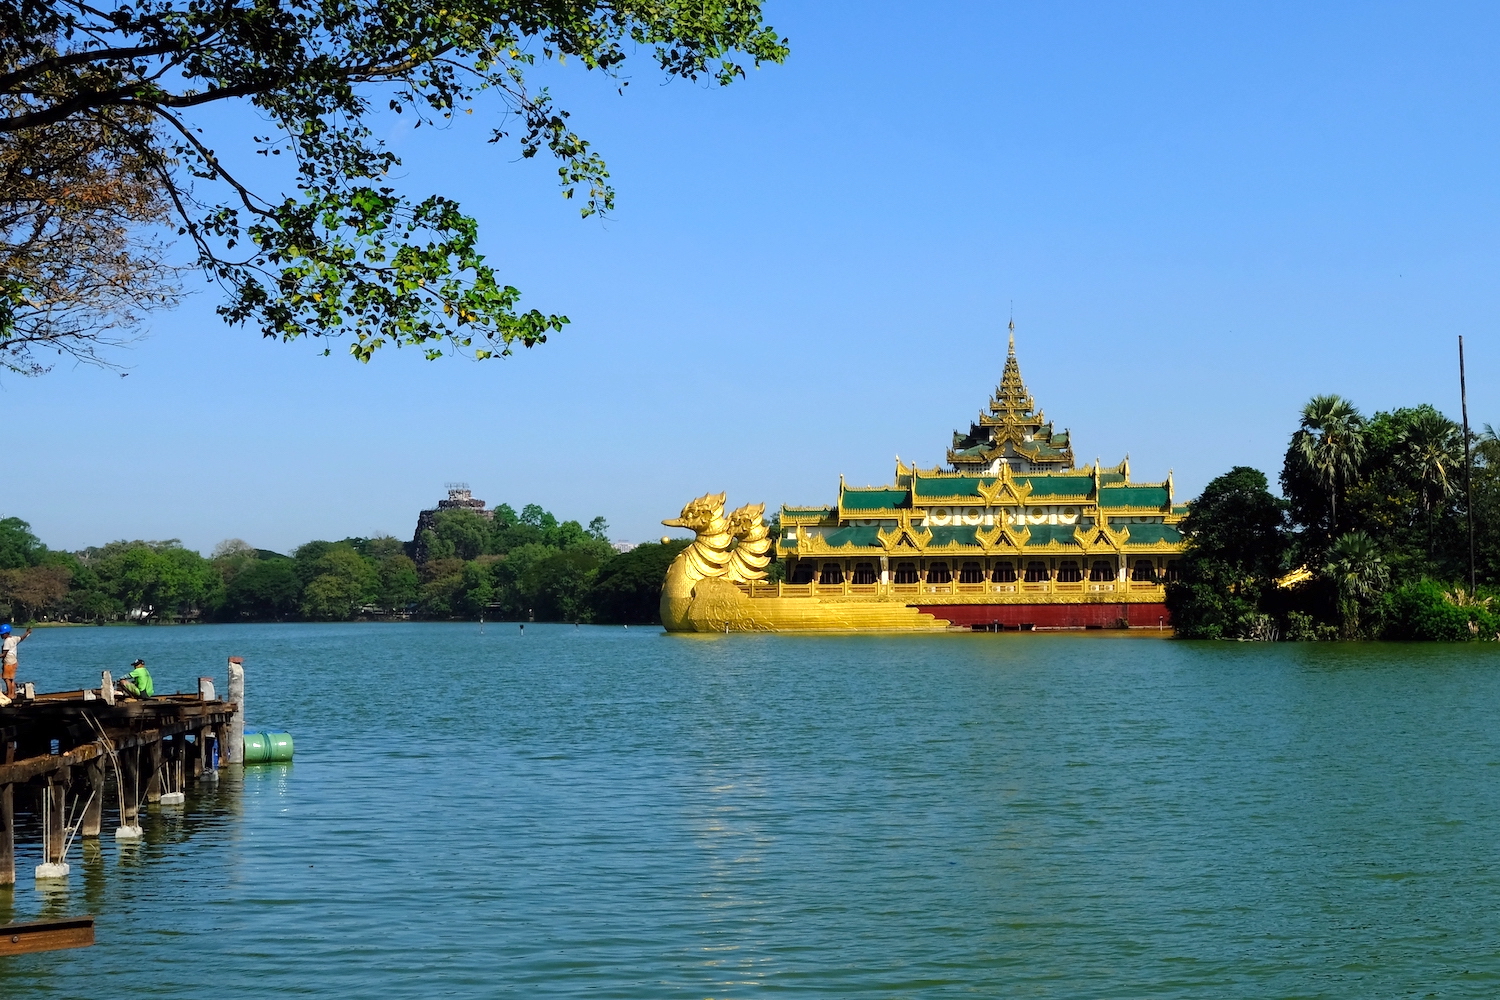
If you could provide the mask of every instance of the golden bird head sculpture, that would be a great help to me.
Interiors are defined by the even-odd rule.
[[[748,504],[738,508],[728,515],[727,521],[729,531],[738,537],[742,537],[761,523],[765,508],[765,503],[752,505]]]
[[[698,532],[703,532],[711,526],[714,521],[723,517],[726,493],[708,494],[691,501],[685,505],[679,517],[661,521],[666,526],[686,528]]]

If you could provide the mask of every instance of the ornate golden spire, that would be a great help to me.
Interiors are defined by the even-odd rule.
[[[1009,348],[1000,384],[997,388],[995,397],[991,402],[991,411],[997,414],[1010,413],[1017,416],[1030,415],[1034,405],[1034,401],[1028,391],[1021,375],[1015,351],[1014,334],[1014,323],[1012,318],[1009,325]]]

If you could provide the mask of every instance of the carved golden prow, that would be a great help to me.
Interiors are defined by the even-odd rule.
[[[698,580],[725,575],[729,559],[729,550],[733,537],[724,515],[725,494],[707,494],[688,503],[678,518],[663,520],[663,525],[686,528],[696,532],[697,537],[677,558],[686,562],[686,574],[688,581],[695,584]]]
[[[776,588],[752,600],[743,585],[765,579],[774,541],[763,519],[765,504],[746,505],[724,516],[725,493],[704,495],[686,504],[679,517],[662,521],[663,525],[692,529],[697,537],[671,562],[663,585],[660,608],[662,622],[669,631],[691,632],[884,629],[889,630],[934,629],[948,624],[901,602],[828,603],[809,597],[780,597]]]
[[[728,516],[729,530],[737,541],[731,552],[726,576],[736,582],[747,582],[766,579],[765,567],[772,561],[769,552],[774,540],[770,538],[768,528],[763,522],[765,504],[743,505]]]

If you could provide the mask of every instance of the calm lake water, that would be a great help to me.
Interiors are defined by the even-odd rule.
[[[14,893],[0,889],[0,920],[94,912],[100,944],[88,950],[0,959],[0,997],[677,997],[1276,997],[1493,996],[1500,991],[1500,647],[1363,644],[1207,644],[1093,635],[973,635],[914,637],[663,636],[658,630],[534,625],[394,624],[40,629],[23,648],[23,672],[45,689],[77,688],[144,655],[162,690],[193,690],[198,674],[223,675],[226,655],[246,657],[250,726],[294,733],[296,764],[248,769],[190,791],[185,813],[149,817],[144,847],[75,846],[67,891],[40,893],[30,876],[39,849],[28,844]]]

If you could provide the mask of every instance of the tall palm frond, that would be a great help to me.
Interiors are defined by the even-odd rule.
[[[1425,410],[1414,418],[1402,435],[1400,461],[1421,486],[1424,509],[1430,512],[1434,504],[1452,494],[1455,484],[1452,474],[1461,468],[1463,459],[1463,444],[1462,431],[1458,425],[1435,411]]]
[[[1337,530],[1337,496],[1340,488],[1357,478],[1365,450],[1363,417],[1352,403],[1335,394],[1314,396],[1302,409],[1300,429],[1294,434],[1294,448],[1313,477],[1329,496],[1332,532]]]
[[[1352,531],[1338,538],[1329,551],[1329,561],[1324,571],[1336,584],[1342,596],[1359,599],[1371,598],[1385,586],[1389,578],[1389,572],[1377,542],[1363,531]]]
[[[1474,452],[1476,460],[1483,465],[1491,468],[1500,467],[1500,437],[1491,424],[1486,423],[1482,432],[1475,436]]]
[[[1325,574],[1335,583],[1339,594],[1338,605],[1342,626],[1341,631],[1345,638],[1357,638],[1360,634],[1360,618],[1361,602],[1375,596],[1385,587],[1389,579],[1389,572],[1377,543],[1365,532],[1353,531],[1338,538],[1329,551],[1329,560],[1324,569]]]

